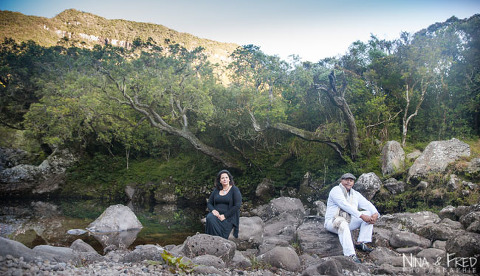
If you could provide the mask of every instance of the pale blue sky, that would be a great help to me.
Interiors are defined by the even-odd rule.
[[[293,54],[299,55],[303,60],[316,61],[322,58],[344,54],[352,42],[359,40],[367,42],[371,33],[382,39],[397,39],[402,31],[415,32],[437,22],[442,22],[453,16],[462,19],[480,13],[480,0],[332,0],[328,1],[318,0],[185,0],[0,0],[0,10],[18,11],[24,14],[51,18],[66,9],[72,8],[91,13],[110,19],[121,19],[160,24],[178,31],[222,42],[232,42],[240,45],[254,44],[267,54],[278,55],[284,59]]]

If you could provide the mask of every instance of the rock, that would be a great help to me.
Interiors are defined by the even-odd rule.
[[[290,246],[290,245],[293,240],[289,239],[285,239],[284,237],[278,236],[272,236],[268,237],[265,237],[263,242],[259,247],[258,255],[261,255],[271,250],[276,247],[280,246],[281,247],[286,247]]]
[[[289,213],[281,213],[281,214],[265,222],[263,234],[264,238],[271,237],[277,237],[289,242],[293,241],[295,238],[295,233],[298,226],[302,223],[303,217],[295,216]]]
[[[256,197],[262,202],[266,202],[272,198],[274,196],[275,192],[273,181],[269,179],[266,178],[262,180],[262,181],[257,187],[255,193]]]
[[[268,264],[274,267],[280,268],[295,272],[299,270],[301,265],[300,260],[295,250],[289,247],[276,247],[271,250],[263,254],[258,257],[259,260]]]
[[[221,237],[204,234],[196,234],[196,235],[188,237],[183,244],[182,253],[186,256],[193,259],[194,258],[201,255],[211,255],[216,256],[220,258],[227,264],[229,264],[233,258],[236,250],[236,246],[233,241],[227,240]]]
[[[129,199],[130,200],[132,200],[135,193],[135,188],[129,185],[128,184],[125,188],[125,193]]]
[[[326,210],[326,204],[322,201],[318,200],[314,202],[314,206],[316,206],[315,211],[316,209],[316,214],[313,215],[320,216],[325,216]]]
[[[422,152],[419,150],[414,150],[414,151],[406,155],[406,158],[411,161],[417,159],[420,155],[421,157]]]
[[[226,267],[225,262],[220,258],[216,256],[210,255],[201,255],[192,259],[192,262],[199,265],[211,266],[216,268],[218,269],[222,269]]]
[[[438,240],[433,242],[432,248],[436,248],[439,249],[446,251],[446,241],[442,241]]]
[[[383,176],[395,174],[403,171],[405,166],[405,153],[400,143],[396,141],[388,141],[385,145],[382,150],[381,156],[382,164],[382,172]]]
[[[282,197],[271,200],[268,204],[259,207],[251,211],[258,216],[262,218],[262,220],[266,221],[270,219],[278,216],[283,213],[288,213],[302,220],[305,215],[305,209],[302,203],[298,198],[285,197]]]
[[[476,174],[480,172],[480,158],[473,158],[469,163],[467,168],[467,172],[471,174]]]
[[[430,223],[418,229],[416,233],[424,237],[433,241],[440,240],[445,241],[452,237],[456,231],[463,230],[461,223],[445,218],[439,223]]]
[[[390,241],[390,245],[395,248],[399,248],[408,247],[418,246],[422,248],[426,248],[430,246],[431,242],[427,239],[416,234],[410,232],[394,230],[391,236]]]
[[[458,189],[460,183],[460,179],[454,174],[451,174],[450,177],[449,181],[447,183],[447,190],[451,192],[452,191],[454,191]]]
[[[342,248],[337,235],[328,231],[324,227],[324,217],[310,217],[305,220],[303,224],[299,226],[296,232],[297,239],[301,250],[303,253],[314,254],[318,255],[321,257],[340,255],[344,254],[343,253]]]
[[[90,245],[85,242],[81,239],[77,239],[71,244],[70,248],[74,251],[78,252],[97,253],[95,249]]]
[[[67,168],[77,162],[77,158],[67,150],[59,150],[57,149],[38,166],[35,166],[27,164],[19,164],[13,167],[4,169],[0,171],[0,196],[20,195],[24,196],[29,195],[35,195],[51,193],[57,190],[61,184],[65,181],[65,173]]]
[[[447,141],[435,141],[430,143],[425,149],[421,156],[415,160],[414,164],[410,168],[408,172],[407,182],[411,179],[419,179],[428,176],[429,173],[444,172],[448,165],[449,164],[457,160],[461,157],[466,157],[470,156],[470,149],[469,145],[457,139],[454,138]]]
[[[71,229],[67,231],[67,234],[72,235],[82,235],[86,233],[87,233],[87,231],[83,229]]]
[[[390,178],[386,180],[384,184],[385,187],[390,193],[394,195],[402,193],[405,191],[405,182],[396,180],[395,178]]]
[[[447,240],[446,247],[446,251],[450,254],[456,254],[455,257],[472,257],[480,254],[480,234],[471,232],[463,231],[457,231],[454,236]]]
[[[480,222],[480,211],[474,211],[476,212],[471,212],[460,217],[459,221],[467,230],[472,232],[476,232],[477,231],[470,231],[472,230],[474,230],[479,227],[477,226]],[[471,225],[474,224],[473,226]],[[470,230],[468,230],[469,229],[470,227]]]
[[[132,229],[124,231],[104,232],[94,232],[90,233],[103,247],[105,252],[113,250],[122,249],[126,249],[136,240],[137,236],[141,229]]]
[[[212,266],[198,265],[197,265],[193,267],[193,271],[194,275],[217,275],[226,276],[227,274],[216,268]]]
[[[443,219],[444,218],[448,218],[455,221],[456,220],[458,220],[458,218],[455,214],[455,210],[456,208],[450,205],[449,205],[445,207],[438,213],[439,217]]]
[[[320,260],[318,264],[311,266],[304,270],[302,274],[303,276],[318,275],[340,276],[345,275],[370,275],[368,268],[363,264],[358,264],[353,262],[349,257],[341,256],[334,256],[332,257],[327,257]]]
[[[36,246],[31,250],[38,255],[44,256],[48,256],[48,259],[57,261],[58,262],[67,262],[71,260],[75,260],[76,256],[71,248],[65,247],[56,247],[48,245],[40,245]]]
[[[128,253],[122,257],[119,261],[125,263],[131,263],[140,262],[146,260],[158,261],[161,263],[165,263],[165,262],[162,256],[162,253],[164,253],[164,249],[160,246],[154,245],[148,244],[150,245],[140,245],[136,246],[134,250]]]
[[[382,183],[380,179],[375,173],[371,172],[369,173],[363,174],[359,177],[354,186],[354,189],[362,194],[366,199],[371,200],[376,193],[380,190]]]
[[[418,246],[411,246],[413,247],[397,248],[396,247],[396,252],[400,253],[401,254],[407,254],[407,255],[411,254],[415,255],[424,249]]]
[[[110,206],[93,222],[88,226],[87,230],[94,232],[101,232],[124,231],[134,229],[139,229],[143,228],[141,223],[131,209],[126,206],[119,204]]]
[[[259,245],[262,244],[263,239],[264,223],[260,217],[254,216],[256,217],[240,217],[240,226],[239,231],[238,238],[235,238],[232,232],[229,237],[229,240],[233,241],[236,245],[238,250],[245,250],[251,248],[258,248]]]
[[[426,248],[419,252],[416,257],[419,258],[425,259],[429,262],[427,263],[433,264],[437,262],[439,260],[445,259],[446,257],[446,253],[444,250],[433,248]]]
[[[0,256],[6,257],[8,255],[18,258],[23,257],[24,259],[25,260],[30,262],[35,260],[35,259],[38,255],[31,249],[22,244],[22,243],[1,237],[0,238]]]
[[[388,229],[395,229],[399,230],[405,228],[411,232],[416,233],[422,228],[427,225],[431,223],[437,223],[441,221],[438,215],[429,211],[421,211],[423,212],[410,213],[410,212],[390,214],[384,215],[377,221],[376,226]]]
[[[369,256],[376,265],[381,265],[385,263],[389,263],[391,258],[394,257],[398,257],[401,255],[400,254],[386,247],[376,247],[370,254],[369,252]]]
[[[241,269],[246,269],[252,267],[252,264],[250,260],[244,256],[241,252],[237,250],[231,262],[231,266]]]
[[[320,191],[323,186],[323,182],[317,180],[313,178],[313,176],[310,172],[306,172],[304,176],[302,181],[299,186],[297,195],[295,196],[297,197],[303,202],[307,203],[310,205],[312,203],[321,196]]]

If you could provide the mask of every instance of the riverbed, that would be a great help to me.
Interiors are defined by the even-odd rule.
[[[203,207],[182,206],[169,204],[164,204],[145,206],[139,206],[123,202],[104,202],[97,200],[74,200],[56,199],[54,200],[15,200],[7,201],[3,200],[0,204],[0,236],[18,241],[30,248],[41,245],[63,246],[68,247],[77,239],[82,239],[96,249],[99,253],[103,253],[103,246],[98,240],[88,232],[80,235],[71,235],[66,232],[71,229],[84,229],[99,216],[109,205],[122,204],[129,206],[134,212],[140,221],[143,227],[134,240],[127,248],[132,248],[140,244],[157,244],[163,246],[171,244],[181,244],[187,237],[203,231],[203,226],[200,220],[206,213]]]

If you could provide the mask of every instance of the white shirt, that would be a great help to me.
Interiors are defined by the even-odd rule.
[[[353,197],[350,204],[345,197],[341,188],[338,185],[331,189],[327,202],[327,207],[325,215],[325,221],[328,221],[330,219],[334,219],[337,214],[338,208],[350,214],[351,216],[359,218],[362,213],[358,209],[360,208],[368,211],[372,214],[378,213],[378,212],[374,205],[369,201],[361,194],[353,189],[354,188],[350,189],[349,196]]]

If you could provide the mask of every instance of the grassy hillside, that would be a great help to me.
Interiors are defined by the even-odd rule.
[[[71,42],[75,42],[77,46],[91,47],[96,44],[104,44],[108,43],[117,46],[128,46],[136,38],[140,38],[144,41],[151,37],[158,45],[166,45],[168,40],[171,43],[177,43],[190,50],[200,46],[204,47],[206,53],[213,63],[228,63],[230,54],[240,45],[229,43],[223,43],[207,39],[202,39],[187,33],[181,33],[161,25],[136,22],[118,19],[111,20],[89,13],[79,11],[72,9],[64,11],[51,19],[42,17],[24,15],[18,12],[4,11],[0,11],[0,33],[2,41],[5,37],[12,38],[18,42],[32,40],[43,46],[52,46],[56,45],[66,37]]]

